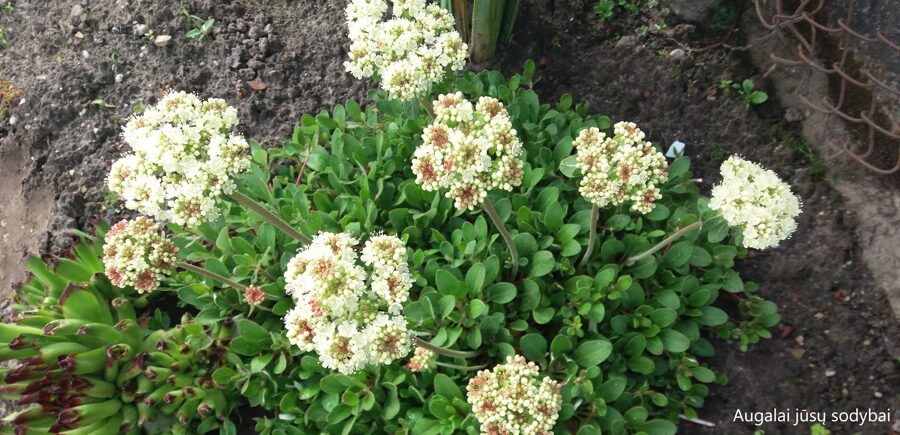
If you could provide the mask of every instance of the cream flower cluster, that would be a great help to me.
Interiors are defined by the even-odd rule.
[[[475,106],[458,92],[454,94],[440,95],[433,105],[435,121],[422,132],[423,144],[415,151],[412,167],[417,183],[426,191],[448,189],[446,196],[454,200],[456,208],[470,210],[483,203],[489,190],[497,188],[509,191],[520,185],[523,177],[522,144],[511,124],[509,115],[500,100],[482,96]]]
[[[634,123],[620,122],[614,125],[614,137],[608,137],[596,128],[583,129],[574,142],[577,152],[577,164],[583,175],[579,190],[583,197],[599,207],[614,206],[629,203],[632,211],[643,214],[652,211],[655,201],[662,197],[657,185],[666,181],[668,166],[664,156],[654,148],[652,144],[644,140],[645,135]]]
[[[367,241],[360,256],[355,249],[360,241],[345,233],[320,233],[311,243],[289,261],[285,275],[287,292],[293,296],[296,305],[284,318],[288,340],[303,351],[316,351],[323,366],[347,374],[357,372],[367,365],[388,364],[407,355],[411,349],[411,337],[406,320],[401,314],[402,304],[408,297],[413,283],[406,260],[406,246],[395,236],[375,235]]]
[[[550,435],[557,419],[561,403],[560,387],[557,382],[549,378],[538,379],[539,369],[533,362],[527,362],[524,357],[518,355],[508,357],[506,363],[495,366],[491,371],[483,370],[471,379],[467,387],[467,398],[481,426],[481,434],[519,434]]]
[[[158,287],[160,277],[173,271],[177,260],[178,250],[174,243],[166,238],[159,231],[157,223],[146,217],[139,217],[132,220],[123,220],[112,226],[105,236],[105,240],[103,261],[105,266],[105,273],[112,283],[118,287],[132,286],[140,293],[150,292]]]
[[[788,238],[796,229],[795,219],[801,211],[801,202],[791,191],[790,187],[773,172],[736,156],[732,156],[721,165],[722,182],[713,188],[709,207],[720,212],[729,225],[741,229],[743,234],[743,246],[748,248],[763,249],[777,245],[781,241]]]
[[[345,69],[358,78],[373,77],[380,79],[382,88],[394,99],[409,100],[428,93],[433,84],[442,81],[448,69],[454,71],[463,69],[469,49],[455,29],[455,20],[449,12],[434,4],[426,5],[426,0],[397,0],[393,2],[392,18],[382,20],[388,7],[384,0],[351,0],[346,7],[346,13],[351,44],[349,56],[350,60],[345,62]]]
[[[238,122],[236,110],[221,99],[200,100],[197,96],[183,92],[172,92],[163,97],[155,107],[148,108],[144,113],[131,119],[124,128],[123,137],[133,152],[113,163],[108,179],[108,188],[124,200],[126,207],[162,221],[171,221],[180,225],[193,226],[217,218],[219,213],[214,201],[220,194],[232,192],[235,187],[232,178],[249,167],[248,144],[242,136],[230,133],[231,128]]]
[[[431,350],[418,346],[414,349],[414,355],[409,360],[406,366],[411,372],[421,372],[427,370],[434,354]]]

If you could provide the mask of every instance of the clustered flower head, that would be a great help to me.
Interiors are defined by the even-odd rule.
[[[741,229],[743,234],[743,246],[748,248],[763,249],[777,245],[781,241],[788,238],[796,229],[795,217],[799,215],[801,208],[800,200],[792,193],[789,185],[784,182],[773,172],[736,156],[732,156],[721,165],[722,182],[713,188],[709,207],[720,212],[729,225]]]
[[[406,366],[411,372],[421,372],[427,369],[434,354],[431,350],[418,346],[414,349],[414,355],[409,360]]]
[[[347,374],[354,373],[369,364],[388,364],[407,355],[411,349],[411,337],[406,320],[401,314],[402,304],[408,298],[412,280],[406,259],[406,247],[398,237],[377,234],[367,241],[360,256],[355,248],[360,242],[347,233],[320,233],[311,243],[289,261],[285,275],[287,292],[293,296],[296,305],[284,318],[289,341],[303,350],[317,352],[323,366]]]
[[[146,217],[139,217],[132,220],[123,220],[112,226],[105,236],[104,257],[105,273],[112,283],[119,287],[132,286],[140,293],[153,291],[159,284],[160,277],[173,272],[177,259],[178,249],[172,241],[167,239],[159,231],[157,223]]]
[[[163,97],[155,107],[148,108],[144,113],[131,119],[124,128],[123,137],[133,152],[113,163],[108,179],[108,188],[124,200],[127,208],[152,216],[161,221],[171,221],[180,225],[193,226],[217,218],[219,213],[214,201],[220,194],[233,192],[235,186],[232,178],[249,167],[248,143],[242,136],[230,133],[231,128],[238,123],[236,110],[221,99],[200,100],[197,96],[183,92],[172,92]]]
[[[511,124],[509,114],[498,99],[482,96],[475,106],[458,92],[454,94],[440,95],[433,105],[435,121],[422,132],[423,144],[415,151],[412,167],[417,183],[426,191],[448,189],[446,196],[454,200],[456,208],[470,210],[483,203],[488,191],[496,188],[509,191],[520,185],[523,177],[522,144]]]
[[[260,304],[264,301],[266,294],[262,288],[258,286],[251,285],[244,288],[244,298],[245,302],[252,306],[256,306]]]
[[[524,357],[518,355],[507,357],[507,363],[495,366],[491,371],[481,370],[467,385],[467,400],[472,406],[473,412],[480,423],[482,434],[519,434],[550,435],[557,419],[561,403],[560,387],[557,382],[549,378],[538,379],[539,369],[533,362],[527,362]]]
[[[614,125],[614,137],[608,137],[596,127],[582,130],[574,142],[577,152],[577,164],[583,175],[579,190],[583,197],[599,207],[614,206],[629,203],[632,211],[643,214],[653,211],[655,201],[662,197],[657,185],[667,181],[667,163],[664,156],[654,148],[650,142],[644,140],[645,135],[634,123],[620,122]]]
[[[436,4],[426,5],[426,0],[394,0],[391,19],[383,20],[388,4],[383,0],[351,0],[346,7],[346,12],[351,43],[349,56],[350,60],[345,62],[345,69],[358,78],[373,77],[380,79],[382,88],[394,99],[409,100],[428,93],[432,84],[442,81],[448,69],[456,72],[464,67],[468,50],[467,46],[455,29],[455,21],[451,14]]]

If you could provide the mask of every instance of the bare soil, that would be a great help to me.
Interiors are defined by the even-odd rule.
[[[756,78],[757,87],[771,91],[775,85],[762,80],[750,57],[713,45],[730,34],[728,29],[706,29],[676,22],[652,9],[634,17],[620,10],[611,23],[601,22],[591,11],[592,1],[525,0],[513,41],[487,66],[514,74],[528,57],[539,63],[537,91],[548,102],[566,93],[616,120],[633,120],[665,147],[676,139],[684,142],[706,190],[718,181],[718,165],[731,154],[740,154],[775,170],[793,186],[805,203],[797,234],[778,249],[754,253],[738,266],[745,277],[761,284],[761,293],[779,304],[783,321],[771,339],[743,353],[730,344],[721,344],[713,364],[730,377],[728,385],[715,387],[699,417],[718,425],[710,429],[684,422],[681,433],[752,434],[755,426],[732,421],[735,412],[806,408],[820,411],[889,410],[897,421],[900,398],[898,322],[863,258],[864,245],[855,231],[861,219],[827,181],[815,158],[803,153],[800,125],[785,121],[785,112],[777,98],[748,109],[739,95],[719,90],[720,81]],[[0,12],[0,25],[8,34],[9,46],[0,50],[0,79],[8,80],[23,93],[24,103],[12,108],[10,119],[0,121],[0,214],[4,247],[0,253],[0,287],[22,278],[22,252],[61,254],[72,240],[65,229],[89,227],[93,219],[112,216],[115,211],[105,195],[104,179],[110,165],[125,148],[118,135],[124,120],[141,104],[153,104],[163,89],[176,88],[226,99],[240,110],[242,133],[270,146],[285,140],[302,114],[318,112],[346,99],[364,100],[370,83],[357,81],[342,70],[348,44],[343,25],[342,0],[185,1],[192,15],[217,19],[212,32],[201,41],[184,37],[193,24],[182,14],[180,3],[163,0],[116,0],[72,1],[12,0],[13,12]],[[829,426],[834,433],[890,434],[892,423]],[[809,426],[767,425],[762,428],[769,434],[809,434]],[[728,43],[741,45],[741,30],[732,30]],[[153,43],[158,35],[172,36],[163,47]],[[900,219],[895,211],[882,217],[889,223]],[[662,30],[654,26],[671,20]]]

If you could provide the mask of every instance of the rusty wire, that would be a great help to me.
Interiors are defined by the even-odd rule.
[[[861,66],[856,70],[850,67],[852,44],[879,44],[895,55],[900,55],[900,45],[890,40],[884,31],[879,31],[873,36],[868,36],[857,31],[852,27],[854,0],[849,0],[846,17],[837,19],[836,25],[829,24],[825,10],[826,0],[801,0],[792,11],[785,11],[785,0],[775,0],[766,12],[761,4],[768,0],[753,0],[759,22],[770,32],[764,38],[776,36],[783,40],[790,49],[791,54],[785,57],[771,52],[770,57],[775,64],[794,67],[807,67],[825,74],[838,84],[831,97],[827,94],[816,101],[805,92],[805,80],[801,80],[795,91],[801,102],[811,109],[862,128],[865,143],[863,150],[855,149],[850,140],[832,135],[831,145],[863,166],[877,173],[886,175],[900,172],[900,124],[889,115],[880,117],[889,119],[888,124],[878,122],[878,100],[900,97],[900,92],[866,66]],[[837,42],[840,50],[838,60],[829,65],[824,64],[826,58],[817,53],[824,35]],[[896,162],[884,164],[874,161],[885,157],[876,150],[876,143],[884,139],[895,146],[897,150],[887,150],[888,154],[896,152]],[[867,93],[870,101],[867,108],[852,108],[848,100],[851,93]],[[828,122],[830,129],[839,123]]]

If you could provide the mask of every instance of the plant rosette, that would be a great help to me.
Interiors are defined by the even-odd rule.
[[[713,383],[726,381],[702,362],[713,356],[712,338],[734,340],[743,349],[765,337],[779,320],[774,304],[757,296],[758,285],[741,280],[733,262],[746,255],[740,225],[730,226],[693,182],[687,157],[668,162],[664,175],[654,175],[652,207],[630,210],[628,204],[595,207],[580,194],[575,141],[583,130],[593,128],[613,138],[613,125],[605,116],[589,116],[587,104],[575,105],[566,95],[556,105],[542,104],[530,88],[534,66],[528,62],[524,74],[506,79],[497,72],[467,73],[438,92],[460,92],[469,102],[492,96],[502,103],[522,146],[521,184],[511,192],[496,188],[486,194],[517,251],[518,274],[510,274],[513,264],[510,246],[485,209],[460,210],[442,190],[426,191],[416,181],[412,161],[432,116],[417,103],[403,103],[374,94],[375,102],[364,108],[352,101],[316,115],[304,115],[284,147],[263,149],[251,143],[252,165],[238,181],[238,190],[276,213],[302,234],[342,233],[363,240],[372,233],[396,235],[405,246],[411,286],[401,312],[418,347],[406,357],[391,363],[359,365],[342,373],[329,368],[313,346],[297,347],[285,335],[283,321],[296,304],[284,275],[291,261],[307,245],[289,237],[252,210],[228,202],[221,218],[188,231],[172,226],[181,255],[239,283],[256,285],[266,293],[260,305],[247,304],[240,290],[200,278],[177,291],[182,301],[200,311],[195,320],[202,325],[222,322],[241,312],[231,346],[236,365],[216,380],[241,392],[251,405],[275,411],[277,416],[258,419],[257,429],[263,433],[376,433],[478,432],[480,425],[464,390],[478,370],[488,370],[518,354],[534,364],[541,376],[559,385],[560,402],[553,431],[673,434],[679,414],[696,417]],[[593,221],[597,248],[586,257]],[[372,280],[364,273],[360,278],[369,292]]]

